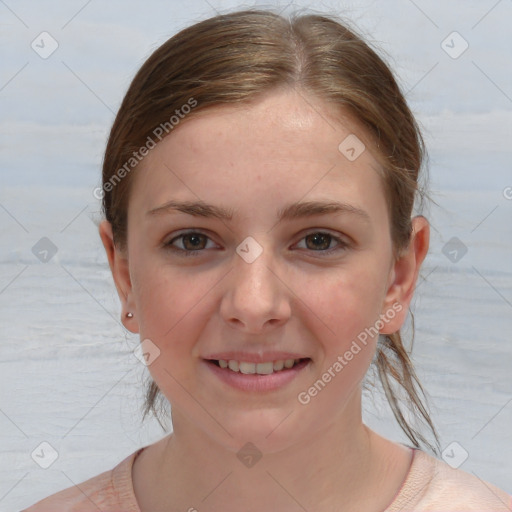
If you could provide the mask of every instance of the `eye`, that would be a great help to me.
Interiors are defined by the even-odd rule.
[[[343,250],[347,248],[349,244],[341,238],[332,234],[325,232],[318,231],[307,234],[301,241],[304,240],[306,241],[306,248],[315,252],[327,253],[329,254],[335,251]],[[337,246],[333,248],[329,248],[332,242],[333,241],[337,242]]]
[[[164,244],[165,247],[182,255],[187,256],[197,256],[199,252],[206,248],[205,245],[207,240],[211,241],[208,236],[202,233],[194,231],[182,233]],[[181,247],[175,247],[173,243],[177,241],[181,241]]]

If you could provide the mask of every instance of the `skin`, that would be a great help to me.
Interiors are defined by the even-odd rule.
[[[269,93],[250,105],[209,109],[185,120],[146,157],[136,171],[128,211],[128,245],[125,253],[114,246],[110,224],[103,220],[99,229],[123,308],[122,320],[126,328],[157,345],[161,353],[147,368],[172,406],[173,433],[142,451],[133,468],[134,489],[142,512],[196,509],[214,511],[308,510],[381,511],[390,504],[405,478],[411,462],[411,450],[381,437],[363,424],[361,416],[361,383],[374,355],[377,339],[371,337],[358,353],[306,406],[297,401],[298,394],[308,389],[347,350],[358,335],[399,304],[403,307],[379,330],[383,334],[396,332],[403,324],[421,265],[428,250],[429,228],[424,217],[414,217],[411,243],[395,260],[385,195],[370,143],[356,161],[349,161],[337,148],[350,133],[367,142],[363,128],[347,115],[336,121],[328,115],[333,110],[307,95],[290,90]],[[310,364],[282,389],[268,393],[248,392],[230,388],[207,369],[201,358],[216,351],[237,349],[249,351],[286,350],[311,358]],[[278,222],[277,211],[294,201],[341,201],[365,211],[367,219],[346,211]],[[181,214],[146,215],[148,211],[172,200],[203,201],[234,210],[232,221]],[[251,264],[235,253],[238,245],[250,235],[264,250]],[[249,441],[262,453],[262,459],[249,469],[235,455]],[[163,245],[170,242],[183,252],[198,247],[197,256],[182,256]],[[177,238],[182,230],[198,231],[208,238]],[[315,240],[315,232],[339,236],[344,245],[331,238]]]

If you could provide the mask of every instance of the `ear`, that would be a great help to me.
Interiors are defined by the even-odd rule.
[[[428,221],[422,216],[418,216],[412,219],[412,232],[409,246],[403,250],[394,263],[390,273],[390,277],[381,316],[385,317],[384,327],[380,330],[380,334],[391,334],[399,330],[404,323],[415,288],[421,266],[428,251],[430,235],[430,229]]]
[[[127,256],[114,245],[112,227],[109,221],[103,220],[99,226],[99,233],[106,252],[109,264],[117,291],[122,304],[121,320],[124,326],[132,333],[139,333],[138,323],[136,319],[135,303],[133,299],[132,287]],[[126,315],[129,311],[133,314],[133,318],[127,318]]]

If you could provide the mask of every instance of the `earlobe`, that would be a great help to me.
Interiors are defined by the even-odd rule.
[[[138,333],[138,326],[133,313],[135,310],[135,305],[133,301],[132,285],[129,270],[128,257],[114,245],[112,226],[109,221],[103,220],[99,226],[99,234],[106,252],[109,264],[117,291],[122,304],[122,310],[121,319],[125,327],[130,331],[134,333]],[[131,312],[131,316],[127,315]]]
[[[430,234],[429,224],[425,217],[418,216],[412,219],[412,232],[410,241],[408,247],[404,249],[394,263],[390,273],[390,281],[383,306],[382,314],[386,315],[389,311],[394,310],[393,318],[389,321],[381,331],[381,334],[391,334],[399,330],[404,323],[414,292],[420,269],[428,251]],[[400,308],[396,305],[399,304]]]

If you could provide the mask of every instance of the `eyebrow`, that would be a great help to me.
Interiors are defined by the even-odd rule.
[[[293,203],[277,211],[278,221],[289,220],[336,213],[346,213],[354,215],[369,223],[371,218],[368,213],[362,209],[349,204],[333,201],[328,202],[314,201]],[[198,217],[215,218],[222,220],[231,221],[235,211],[200,201],[184,201],[182,202],[171,200],[160,206],[148,211],[147,215],[154,216],[164,214],[171,214],[179,212]]]

